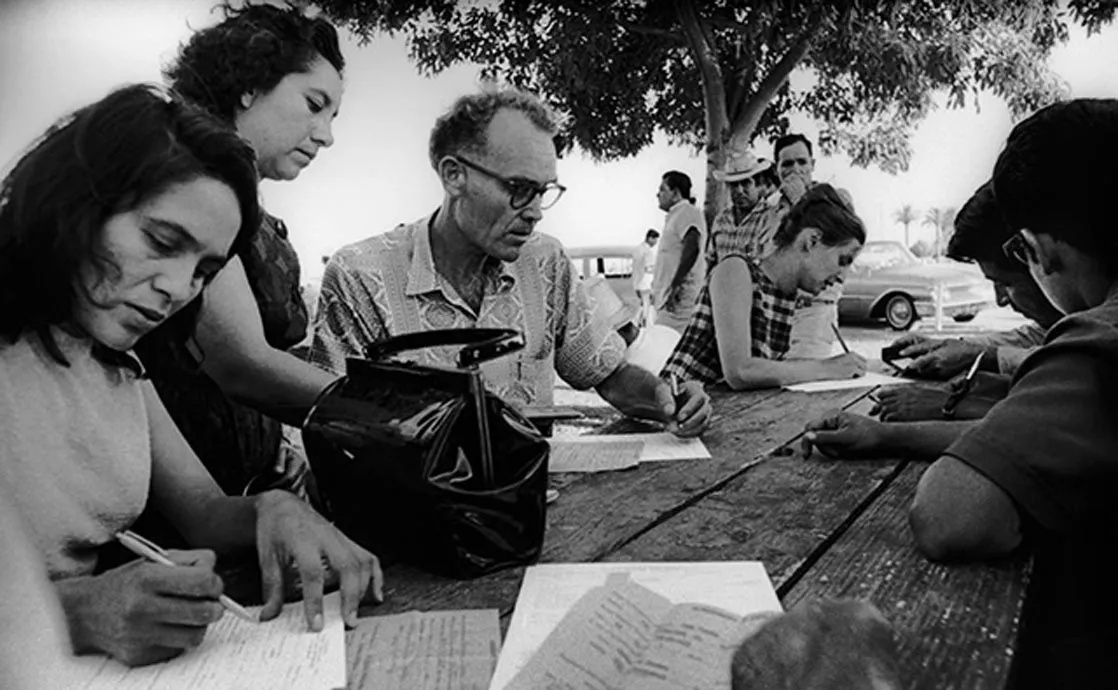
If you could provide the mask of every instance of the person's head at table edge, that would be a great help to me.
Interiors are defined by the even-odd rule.
[[[23,155],[3,181],[0,200],[0,336],[11,343],[30,332],[38,333],[55,359],[66,362],[51,332],[51,326],[92,340],[110,351],[128,351],[139,338],[185,307],[197,312],[203,286],[223,267],[229,256],[246,246],[259,221],[256,172],[252,150],[226,124],[197,108],[150,86],[134,85],[121,88],[58,122]]]
[[[795,268],[791,287],[817,294],[832,284],[842,281],[849,267],[865,243],[866,235],[864,225],[844,198],[830,184],[816,184],[786,214],[774,236],[775,255],[792,256],[799,260],[792,263]]]
[[[1107,204],[1118,184],[1118,173],[1113,164],[1118,154],[1118,99],[1078,99],[1048,105],[1014,127],[996,163],[993,175],[993,192],[1011,235],[1002,249],[1026,267],[1051,303],[1064,314],[1080,311],[1104,301],[1107,289],[1118,280],[1118,237],[1113,228],[1113,213]]]
[[[503,261],[515,261],[542,217],[542,212],[556,202],[565,189],[557,183],[556,121],[550,110],[534,96],[520,91],[506,89],[485,91],[461,97],[436,122],[429,139],[429,159],[444,188],[444,213],[452,226],[481,254]]]
[[[343,91],[342,77],[345,65],[336,29],[323,17],[310,16],[297,7],[281,7],[258,3],[237,8],[223,4],[224,18],[219,24],[194,32],[164,73],[172,90],[232,125],[250,143],[256,153],[258,170],[263,179],[294,180],[316,157],[320,149],[333,145],[332,122],[339,112]]]
[[[1003,246],[1013,234],[1009,229],[996,202],[991,184],[987,181],[972,195],[958,212],[954,220],[954,231],[946,249],[946,256],[957,261],[976,262],[985,276],[993,283],[998,306],[1008,306],[1047,329],[1063,316],[1048,300],[1030,274],[1026,266],[1005,254]]]

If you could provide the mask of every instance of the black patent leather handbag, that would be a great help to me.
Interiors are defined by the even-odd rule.
[[[341,530],[381,558],[404,560],[445,576],[468,578],[537,559],[543,544],[549,444],[519,411],[485,388],[477,364],[521,349],[525,342],[517,331],[498,329],[448,329],[406,334],[369,346],[365,359],[347,359],[347,375],[323,392],[303,426],[304,443],[326,510]],[[456,368],[429,366],[395,359],[398,354],[419,349],[460,344]]]

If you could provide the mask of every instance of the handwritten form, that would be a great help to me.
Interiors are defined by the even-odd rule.
[[[594,472],[628,468],[642,462],[711,458],[710,452],[699,438],[682,439],[666,432],[654,433],[580,436],[551,441],[551,456],[549,462],[549,472]]]
[[[531,686],[538,676],[525,676],[526,685],[513,684],[514,677],[529,664],[538,650],[587,666],[588,671],[581,679],[594,678],[595,669],[616,665],[617,659],[630,659],[629,666],[635,666],[637,648],[657,643],[662,647],[650,654],[644,665],[632,669],[634,688],[677,688],[669,678],[660,679],[668,685],[653,685],[656,674],[669,673],[655,664],[671,657],[664,647],[708,630],[724,630],[726,626],[737,625],[740,617],[759,612],[781,612],[781,605],[761,562],[692,562],[688,563],[605,563],[545,564],[527,568],[490,690],[508,690]],[[609,634],[594,635],[581,627],[574,634],[564,629],[554,644],[545,641],[569,612],[573,613],[571,626],[592,626]],[[613,587],[608,591],[601,589],[611,575],[622,575],[645,591]],[[709,665],[708,653],[721,657],[722,649],[703,652],[696,643],[692,658],[694,665]],[[682,634],[676,618],[668,617],[673,601],[689,602],[679,614],[686,625]],[[573,687],[565,674],[554,688]],[[587,681],[583,690],[612,687]],[[673,647],[678,652],[690,651],[690,642]],[[551,672],[533,667],[529,674]],[[575,645],[569,652],[563,645],[569,642]],[[595,640],[589,648],[579,643]],[[672,661],[679,669],[684,661]],[[586,652],[594,661],[579,655]],[[728,655],[725,675],[728,683]]]
[[[913,379],[892,376],[871,371],[867,372],[859,377],[847,379],[813,381],[785,386],[785,390],[804,392],[814,392],[871,387],[883,385],[899,385],[912,383]]]
[[[496,609],[447,611],[423,613],[414,611],[402,614],[361,618],[357,627],[347,633],[349,690],[484,690],[488,687],[501,647],[498,613]]]
[[[529,690],[537,688],[608,690],[730,690],[730,660],[737,642],[742,619],[734,613],[704,604],[673,605],[670,600],[635,582],[622,572],[608,575],[605,585],[593,588],[575,603],[545,640],[539,649],[516,674],[504,690]]]
[[[308,631],[302,602],[287,603],[278,618],[266,623],[247,622],[227,612],[218,622],[210,626],[202,645],[174,659],[162,663],[131,669],[114,660],[101,656],[78,656],[67,687],[76,690],[272,690],[278,688],[296,688],[312,690],[334,690],[346,686],[346,668],[344,628],[340,613],[340,595],[336,592],[324,598],[324,628],[319,634]],[[258,614],[261,607],[249,607],[250,613]]]

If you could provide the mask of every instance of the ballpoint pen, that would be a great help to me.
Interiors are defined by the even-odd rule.
[[[832,321],[831,326],[832,330],[838,341],[842,347],[845,353],[849,354],[850,350],[844,340],[836,324]]]
[[[165,550],[145,538],[130,531],[126,530],[115,534],[115,538],[128,550],[137,555],[159,564],[174,567],[181,566],[169,558]],[[257,618],[253,616],[241,605],[223,593],[218,599],[220,604],[226,609],[235,615],[249,622],[259,622]]]
[[[975,358],[967,373],[959,384],[957,388],[950,393],[941,410],[942,415],[946,419],[955,419],[957,407],[964,397],[968,394],[979,367],[983,359],[985,352],[981,351]]]

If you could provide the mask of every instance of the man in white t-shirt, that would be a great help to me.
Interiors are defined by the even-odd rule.
[[[702,253],[707,233],[706,221],[701,210],[695,206],[695,199],[691,195],[691,179],[685,174],[675,170],[664,173],[657,195],[659,207],[667,213],[656,262],[652,287],[653,305],[656,309],[656,323],[670,327],[681,333],[689,321],[698,299],[706,273],[706,260]]]
[[[632,252],[632,274],[633,286],[640,302],[640,311],[638,315],[637,325],[642,327],[650,323],[654,314],[652,308],[651,291],[656,258],[655,247],[661,234],[654,229],[649,229],[646,233],[644,241],[637,245]]]

